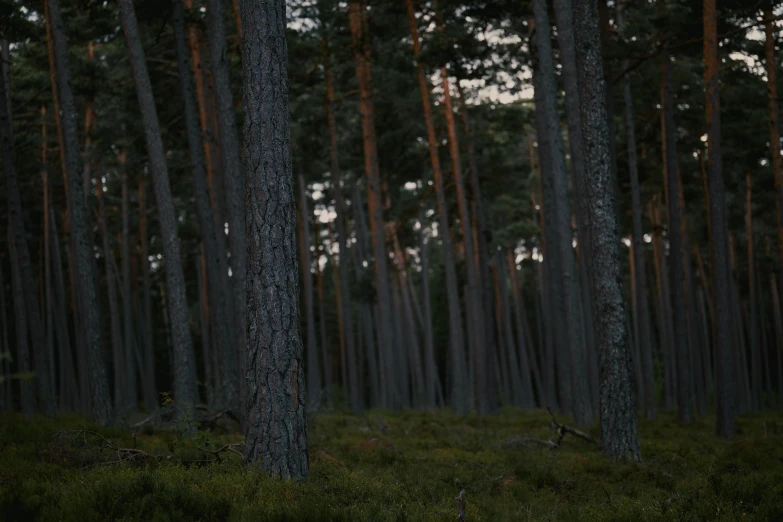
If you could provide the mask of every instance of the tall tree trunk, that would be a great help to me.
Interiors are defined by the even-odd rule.
[[[235,379],[236,372],[235,367],[239,369],[240,375],[244,373],[247,319],[246,314],[240,312],[246,307],[246,258],[247,254],[245,234],[245,180],[241,161],[239,139],[229,72],[227,42],[224,24],[223,0],[207,0],[207,19],[211,65],[214,79],[216,111],[225,187],[226,191],[231,259],[232,280],[235,314],[236,344],[224,346],[226,352],[223,356],[231,365],[229,378]],[[245,392],[243,384],[235,391],[233,382],[228,399],[234,402],[237,392],[243,405]],[[238,379],[244,384],[245,379]]]
[[[492,288],[489,267],[489,250],[488,243],[491,239],[491,232],[488,226],[481,190],[472,128],[470,124],[465,97],[458,74],[456,81],[461,118],[467,141],[467,146],[469,170],[469,181],[473,199],[474,222],[476,229],[476,254],[481,286],[481,305],[483,312],[483,325],[490,325],[484,327],[485,362],[486,366],[484,374],[491,377],[494,373],[494,359],[491,355],[495,350],[497,345],[493,330],[491,326],[493,322],[492,305]],[[497,402],[494,381],[490,378],[488,382],[486,391],[488,395],[485,403],[489,409],[488,413],[497,410]],[[481,401],[478,406],[482,406]]]
[[[16,157],[11,116],[11,107],[9,101],[10,91],[7,77],[4,73],[0,79],[0,145],[3,156],[3,165],[7,182],[6,186],[9,215],[9,243],[13,241],[13,256],[11,260],[12,268],[18,272],[18,285],[13,299],[17,299],[16,293],[20,293],[19,302],[24,308],[26,318],[25,324],[29,329],[29,336],[32,346],[35,368],[35,382],[40,410],[46,415],[54,415],[56,408],[56,394],[50,385],[49,364],[54,364],[48,358],[46,336],[41,315],[41,309],[34,278],[32,264],[26,238],[21,198],[16,171]],[[25,337],[24,330],[17,329],[17,336]],[[4,39],[1,46],[6,49],[8,44]],[[4,52],[3,57],[8,54]]]
[[[780,300],[781,296],[779,292],[776,277],[773,271],[771,278],[771,285],[773,316],[778,350],[776,350],[777,368],[778,407],[783,406],[783,317],[781,310]]]
[[[214,359],[212,347],[208,297],[207,293],[206,258],[203,243],[202,243],[200,255],[197,262],[197,285],[199,300],[199,321],[202,351],[202,356],[204,367],[204,385],[208,404],[214,404],[214,372],[217,365],[213,364]]]
[[[308,209],[306,188],[303,176],[299,175],[301,220],[302,225],[300,231],[301,236],[299,244],[300,248],[301,277],[304,285],[305,310],[307,323],[306,348],[306,370],[308,398],[308,410],[312,412],[316,411],[321,403],[321,382],[318,358],[313,299],[311,265],[309,228],[310,214]]]
[[[109,239],[102,181],[98,175],[96,182],[99,218],[99,223],[103,244],[103,250],[104,264],[108,294],[111,338],[112,342],[112,357],[114,382],[114,406],[117,413],[127,413],[127,409],[130,405],[130,386],[127,381],[129,376],[126,366],[127,362],[125,354],[131,348],[123,345],[123,340],[119,304],[116,285],[116,277]]]
[[[362,0],[351,0],[350,5],[350,23],[360,94],[360,105],[365,165],[368,192],[367,203],[369,210],[375,268],[375,280],[379,306],[378,334],[379,338],[379,352],[382,358],[380,367],[383,374],[391,371],[393,358],[392,332],[391,327],[392,315],[384,221],[381,188],[371,77],[371,61],[369,39],[365,9]],[[384,406],[393,408],[398,400],[393,395],[384,397]],[[463,398],[458,395],[457,406],[458,413],[464,413]]]
[[[635,281],[636,295],[634,303],[635,313],[639,326],[639,346],[642,380],[641,384],[644,415],[651,420],[657,417],[657,404],[655,387],[651,336],[652,336],[647,287],[647,270],[645,265],[642,214],[643,210],[641,200],[637,156],[632,92],[629,78],[626,74],[623,79],[623,88],[625,127],[631,194],[633,259],[635,270]],[[618,11],[618,26],[623,30],[621,7]]]
[[[532,387],[529,383],[523,386],[529,387],[530,399],[530,407],[535,406],[534,398],[543,396],[543,390],[540,375],[533,348],[532,337],[530,333],[520,286],[519,278],[513,252],[509,248],[506,260],[511,278],[511,290],[515,311],[515,323],[518,334],[518,346],[520,354],[520,365],[523,379],[532,379]],[[532,395],[534,390],[536,395]]]
[[[136,411],[138,403],[138,393],[136,367],[134,360],[135,343],[133,332],[133,315],[132,308],[130,244],[129,197],[127,174],[125,163],[125,152],[120,154],[122,205],[122,288],[124,339],[123,344],[125,348],[125,363],[129,396],[128,397],[130,411]]]
[[[48,170],[47,161],[47,139],[46,106],[42,104],[41,111],[41,172],[43,184],[43,225],[44,231],[43,244],[43,267],[44,277],[43,284],[45,289],[43,298],[44,304],[42,312],[45,316],[45,327],[49,376],[48,388],[54,396],[59,398],[58,407],[61,411],[67,410],[65,402],[66,394],[56,392],[58,380],[55,376],[55,370],[59,368],[59,382],[65,383],[65,364],[56,365],[54,351],[55,336],[54,319],[54,309],[51,267],[51,247],[52,243],[50,214],[51,208]]]
[[[749,297],[749,309],[748,326],[751,363],[752,406],[754,411],[759,411],[763,406],[763,394],[761,364],[762,347],[759,339],[758,302],[756,291],[756,264],[754,252],[754,243],[751,176],[749,170],[746,174],[746,213],[745,217],[746,225],[748,273]]]
[[[110,399],[104,363],[98,297],[90,231],[87,226],[89,220],[82,185],[82,163],[78,140],[77,117],[72,89],[66,39],[58,0],[47,0],[49,18],[47,22],[52,43],[58,88],[61,153],[64,157],[66,194],[69,213],[75,272],[79,290],[78,302],[84,341],[84,357],[87,373],[86,377],[90,400],[90,408],[93,419],[102,424],[108,424],[111,417]]]
[[[771,162],[776,191],[778,245],[779,249],[778,269],[783,271],[783,169],[781,168],[780,137],[778,122],[779,108],[777,89],[777,63],[775,55],[775,35],[776,31],[772,9],[766,9],[763,13],[763,17],[766,21],[765,26],[765,54],[768,97],[770,148]]]
[[[719,436],[730,439],[735,435],[734,379],[732,364],[732,339],[730,293],[730,276],[728,262],[727,221],[725,201],[725,190],[722,170],[718,73],[718,63],[717,14],[714,0],[704,0],[704,48],[708,161],[710,224],[709,231],[710,237],[712,286],[715,315],[714,320],[714,333],[717,373],[716,378],[717,394],[717,420],[716,431]]]
[[[625,322],[626,307],[622,294],[622,279],[620,265],[618,228],[614,211],[615,192],[612,180],[609,135],[606,114],[604,81],[597,8],[592,0],[575,0],[574,5],[574,22],[579,83],[582,103],[581,118],[584,143],[587,187],[581,197],[585,197],[594,252],[589,261],[589,267],[592,274],[592,295],[594,302],[597,341],[601,376],[600,402],[602,442],[602,451],[612,458],[640,459],[639,439],[637,434],[635,398],[631,382],[631,367],[628,330]]]
[[[152,328],[152,309],[151,288],[149,268],[149,254],[147,234],[147,222],[146,191],[143,177],[139,183],[138,195],[139,201],[139,226],[142,290],[142,323],[141,327],[144,346],[145,373],[147,377],[144,392],[145,408],[149,411],[155,410],[158,405],[156,378],[156,356],[155,343]]]
[[[672,348],[676,362],[678,420],[686,425],[693,421],[693,404],[690,381],[691,375],[689,346],[687,340],[685,293],[686,278],[684,261],[683,232],[684,209],[680,206],[679,191],[679,175],[677,151],[677,130],[674,119],[674,103],[671,80],[671,64],[668,53],[664,52],[661,66],[662,76],[661,86],[662,106],[663,157],[665,166],[668,219],[669,258],[671,278],[673,326],[673,343]]]
[[[451,402],[456,412],[461,415],[467,413],[467,399],[464,395],[466,372],[464,365],[465,358],[464,331],[460,306],[459,288],[454,255],[449,228],[448,208],[438,150],[438,142],[434,126],[429,89],[422,63],[418,61],[418,57],[421,52],[413,0],[405,0],[413,45],[414,56],[417,60],[417,78],[419,85],[431,164],[433,171],[433,182],[435,186],[438,214],[448,302],[449,326],[449,346],[451,378]],[[429,297],[425,296],[425,308],[430,306]],[[425,345],[429,351],[430,345]]]
[[[215,229],[210,201],[206,172],[205,157],[199,126],[196,98],[191,73],[190,59],[185,38],[185,24],[182,0],[174,0],[173,17],[178,58],[177,62],[184,105],[190,163],[196,195],[197,214],[201,231],[208,295],[209,309],[211,314],[210,331],[215,339],[215,348],[221,347],[224,351],[218,359],[217,369],[219,377],[212,407],[219,411],[229,408],[234,410],[238,405],[236,350],[232,349],[236,342],[231,323],[227,291],[221,259],[224,255],[219,246],[216,236],[223,231]]]
[[[429,279],[429,245],[425,240],[424,211],[420,206],[418,218],[420,226],[419,237],[423,310],[423,326],[424,348],[425,374],[426,389],[425,394],[425,407],[433,408],[435,405],[438,385],[437,369],[435,361],[434,342],[434,337],[432,325],[432,312]]]
[[[337,131],[335,109],[333,76],[331,66],[331,56],[327,40],[324,36],[323,42],[324,52],[324,71],[326,87],[326,104],[330,143],[330,172],[333,196],[335,201],[337,237],[339,252],[339,283],[342,330],[345,338],[345,349],[352,369],[348,373],[356,378],[359,372],[354,368],[356,355],[354,330],[349,282],[349,264],[347,228],[345,222],[345,205],[341,185],[341,172],[339,160]],[[357,412],[361,411],[361,405],[359,399],[359,387],[352,384],[350,397],[352,409]]]
[[[592,418],[586,376],[587,363],[584,354],[583,333],[577,287],[567,194],[566,168],[557,110],[555,78],[549,22],[545,0],[535,0],[533,4],[538,52],[537,89],[541,93],[536,93],[536,118],[543,118],[542,132],[546,134],[546,147],[539,147],[539,154],[548,154],[548,158],[541,157],[542,191],[545,214],[546,256],[558,256],[553,261],[549,279],[552,284],[552,294],[553,307],[564,320],[567,326],[562,333],[557,333],[562,339],[557,343],[558,380],[562,406],[565,412],[573,412],[576,422],[581,425],[588,424]],[[539,134],[539,143],[544,138]]]
[[[28,334],[29,328],[24,296],[24,290],[20,268],[17,258],[15,233],[9,223],[8,229],[9,253],[13,258],[11,265],[11,286],[14,311],[15,327],[17,371],[19,375],[20,403],[22,413],[28,417],[34,415],[36,410],[36,391],[32,381],[34,375],[31,368],[29,338]]]
[[[140,37],[132,0],[120,0],[120,14],[139,104],[155,191],[164,252],[168,302],[174,354],[174,397],[179,406],[180,414],[187,412],[198,402],[195,384],[196,380],[196,368],[192,343],[184,277],[181,262],[180,245],[174,206],[170,188],[168,171],[154,98]]]
[[[3,379],[2,386],[2,400],[0,407],[4,411],[13,411],[13,400],[11,382],[10,362],[11,358],[8,335],[8,328],[5,292],[5,285],[2,267],[0,267],[0,353],[2,353],[2,374]]]
[[[245,119],[245,168],[248,173],[246,231],[248,241],[247,316],[247,377],[248,385],[245,459],[247,463],[284,478],[306,477],[308,473],[306,406],[300,324],[295,228],[296,224],[291,155],[288,97],[288,68],[286,38],[286,6],[283,0],[241,0],[241,17],[245,25],[242,47]]]

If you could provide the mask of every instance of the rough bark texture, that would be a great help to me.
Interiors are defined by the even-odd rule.
[[[652,352],[651,325],[647,287],[647,271],[644,253],[645,248],[643,238],[642,208],[639,180],[632,92],[629,78],[626,74],[623,79],[623,90],[626,142],[631,194],[633,261],[635,269],[635,286],[636,292],[634,305],[635,311],[634,315],[638,323],[641,382],[639,387],[642,391],[641,400],[644,413],[648,419],[654,419],[657,414],[657,405]],[[622,10],[618,8],[618,26],[622,29]]]
[[[717,14],[714,0],[704,0],[704,49],[708,159],[708,176],[710,223],[711,268],[714,309],[714,351],[716,358],[717,417],[716,431],[719,436],[730,439],[735,435],[734,373],[733,369],[730,288],[731,281],[729,269],[725,193],[720,145],[720,115],[718,77],[719,60],[718,55]]]
[[[244,30],[242,46],[245,119],[245,170],[248,174],[245,198],[248,271],[247,276],[247,413],[245,455],[247,463],[284,478],[306,477],[308,473],[306,406],[300,316],[295,230],[296,224],[289,123],[287,46],[285,37],[286,9],[284,0],[242,0],[240,6]]]
[[[671,278],[673,327],[673,350],[676,363],[678,420],[683,423],[691,423],[693,419],[693,405],[690,382],[690,347],[687,341],[687,334],[685,298],[686,274],[685,275],[683,230],[684,210],[680,204],[679,193],[679,173],[677,153],[677,130],[674,119],[674,103],[671,80],[671,66],[668,53],[664,53],[662,64],[662,114],[666,184],[667,191],[669,256]]]
[[[180,245],[174,206],[169,183],[169,177],[156,108],[138,28],[132,0],[119,0],[121,21],[134,78],[156,197],[164,253],[168,306],[173,345],[174,395],[181,412],[185,412],[198,402],[195,384],[196,380],[196,369],[190,329],[190,320],[180,253]]]
[[[612,177],[603,67],[597,8],[593,0],[575,0],[574,5],[574,21],[578,71],[581,99],[581,120],[585,149],[586,191],[581,196],[585,198],[594,250],[588,263],[592,276],[592,296],[596,313],[594,318],[601,376],[600,389],[601,445],[604,453],[614,459],[640,460],[640,451],[636,423],[636,404],[631,379],[631,367],[628,329],[626,323],[626,305],[623,299],[619,249],[619,236],[614,207],[615,194]]]
[[[91,414],[96,421],[103,424],[108,423],[110,415],[110,400],[102,358],[100,321],[95,280],[95,267],[92,251],[90,219],[86,207],[82,183],[81,157],[78,140],[77,118],[71,83],[66,39],[58,2],[53,0],[47,2],[48,26],[51,51],[52,74],[57,83],[55,103],[56,109],[59,100],[58,123],[63,171],[66,178],[66,194],[71,228],[72,244],[79,290],[79,315],[82,321],[84,346],[84,360],[87,367],[86,386],[90,392]]]
[[[232,276],[232,285],[234,294],[235,314],[236,344],[222,347],[227,364],[227,403],[233,406],[239,397],[241,390],[236,389],[237,363],[241,374],[246,332],[246,314],[240,313],[246,304],[246,265],[244,189],[245,181],[240,155],[239,142],[233,96],[231,91],[228,61],[227,41],[224,23],[223,0],[207,0],[207,20],[209,36],[210,55],[215,91],[215,105],[227,203]]]
[[[356,65],[356,70],[359,86],[365,168],[367,179],[367,203],[370,219],[373,255],[374,253],[376,290],[379,307],[379,316],[378,331],[381,374],[385,374],[391,371],[393,358],[391,295],[388,274],[388,266],[382,198],[378,152],[371,78],[371,62],[369,40],[364,4],[359,0],[353,0],[350,4],[350,22]],[[389,386],[384,397],[383,406],[394,407],[397,399]]]
[[[238,379],[235,351],[227,348],[235,346],[235,337],[232,333],[226,291],[222,269],[221,258],[224,254],[219,247],[210,203],[205,161],[205,154],[199,127],[197,104],[191,72],[190,57],[186,43],[184,15],[182,0],[173,0],[173,20],[178,58],[177,62],[184,107],[184,113],[187,132],[190,165],[194,184],[197,214],[201,232],[210,315],[213,319],[210,330],[215,340],[215,346],[225,348],[224,353],[218,359],[217,370],[219,374],[213,407],[218,411],[236,407]]]

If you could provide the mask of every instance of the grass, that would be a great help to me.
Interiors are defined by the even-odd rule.
[[[310,419],[310,479],[302,482],[286,482],[244,469],[238,456],[226,452],[218,462],[179,462],[205,460],[210,456],[194,448],[197,444],[217,446],[242,440],[237,434],[202,434],[199,443],[184,441],[176,432],[147,430],[137,436],[137,447],[153,455],[177,455],[177,459],[144,459],[117,463],[112,451],[100,454],[84,445],[84,435],[76,436],[70,430],[93,429],[118,446],[134,447],[129,430],[99,428],[76,416],[29,420],[16,415],[0,415],[0,521],[208,521],[325,521],[329,520],[416,521],[456,520],[456,495],[466,489],[468,521],[557,520],[570,521],[783,520],[783,414],[769,412],[745,416],[738,421],[739,434],[732,443],[714,437],[711,417],[683,428],[668,414],[653,422],[640,421],[643,463],[614,464],[603,457],[595,445],[568,435],[558,451],[523,441],[529,437],[546,439],[552,436],[547,413],[506,410],[494,416],[458,418],[447,412],[371,412],[363,417],[327,412]]]

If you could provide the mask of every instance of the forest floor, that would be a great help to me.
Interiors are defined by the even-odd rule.
[[[304,482],[283,481],[244,469],[235,445],[213,454],[224,445],[241,443],[241,436],[213,427],[189,439],[176,431],[146,428],[137,432],[119,428],[101,429],[76,416],[25,419],[17,415],[0,415],[0,520],[11,521],[209,521],[213,520],[264,521],[414,520],[419,521],[457,520],[457,495],[465,489],[467,521],[556,520],[622,521],[687,520],[783,520],[783,414],[777,411],[748,415],[738,419],[738,436],[730,443],[715,437],[712,418],[706,417],[684,428],[669,413],[652,422],[640,421],[643,463],[614,464],[602,456],[597,445],[567,433],[557,450],[529,439],[556,440],[548,413],[505,410],[494,416],[457,418],[447,411],[432,413],[371,411],[361,418],[343,413],[322,413],[310,418],[310,478]],[[588,433],[598,439],[597,426]]]

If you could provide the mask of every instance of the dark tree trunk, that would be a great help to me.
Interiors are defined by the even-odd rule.
[[[122,25],[134,78],[156,196],[165,259],[168,305],[172,333],[174,364],[174,397],[179,405],[180,413],[186,412],[198,402],[196,390],[196,368],[190,330],[190,323],[180,251],[180,245],[174,206],[170,188],[168,171],[154,98],[140,37],[132,0],[119,0]]]
[[[245,29],[242,46],[245,119],[245,169],[248,174],[245,198],[248,266],[247,289],[247,377],[248,385],[245,457],[247,463],[284,478],[306,477],[308,472],[306,405],[300,320],[295,229],[296,223],[289,122],[285,1],[279,0],[241,0],[241,16]]]
[[[368,29],[364,5],[360,0],[352,0],[350,4],[350,22],[360,94],[360,108],[362,123],[363,144],[368,195],[367,202],[369,210],[375,268],[375,280],[379,306],[378,336],[379,340],[380,370],[383,375],[389,373],[393,365],[393,333],[391,327],[392,315],[385,233],[386,229],[383,212],[377,140],[375,125],[374,105],[371,81],[371,61]],[[393,408],[398,399],[392,393],[384,395],[384,406]]]
[[[467,398],[464,393],[466,376],[465,362],[464,330],[460,308],[459,288],[454,255],[449,228],[448,208],[438,150],[438,142],[434,127],[429,88],[422,63],[418,61],[420,50],[419,38],[414,9],[413,0],[406,0],[408,18],[413,44],[414,57],[417,59],[417,74],[428,141],[430,160],[433,171],[433,181],[435,188],[442,248],[448,304],[449,326],[449,361],[451,377],[451,404],[457,414],[462,415],[467,412]],[[425,298],[425,308],[429,306],[428,294]]]
[[[775,32],[773,12],[770,8],[763,12],[763,16],[766,21],[765,26],[765,50],[768,98],[770,145],[771,162],[774,178],[776,191],[777,225],[779,254],[778,265],[780,271],[783,267],[783,171],[781,167],[780,144],[780,136],[778,123],[779,111],[779,103],[777,89],[777,63],[775,55]]]
[[[0,400],[0,407],[4,411],[13,411],[13,400],[11,383],[10,360],[10,349],[8,335],[8,326],[6,306],[5,287],[2,266],[0,266],[0,353],[4,354],[1,373],[3,378],[2,387],[2,397]]]
[[[751,176],[749,170],[746,174],[746,213],[745,218],[746,224],[749,297],[749,305],[748,328],[751,365],[752,406],[754,411],[759,411],[763,406],[763,395],[761,361],[763,349],[759,340],[758,301],[756,290],[756,264],[754,252],[754,243]]]
[[[690,347],[687,341],[687,332],[685,297],[686,278],[684,259],[683,230],[684,210],[680,204],[679,193],[679,174],[677,150],[677,130],[674,119],[674,103],[671,79],[671,64],[668,53],[664,53],[661,66],[662,71],[661,94],[662,98],[663,150],[667,191],[669,256],[671,278],[673,330],[673,342],[672,348],[676,362],[678,419],[681,423],[688,424],[693,422],[693,402],[691,392],[691,382]]]
[[[102,424],[108,424],[111,419],[111,406],[105,367],[103,359],[103,347],[92,241],[88,225],[89,221],[82,183],[82,163],[78,135],[76,107],[72,91],[68,49],[58,0],[47,0],[49,18],[48,23],[52,44],[58,89],[59,111],[59,132],[64,165],[66,196],[69,213],[73,263],[78,291],[79,317],[84,345],[83,352],[85,374],[80,377],[86,380],[85,395],[89,395],[90,411],[93,419]]]
[[[437,368],[435,363],[434,340],[432,325],[432,312],[429,279],[429,246],[425,239],[424,212],[420,207],[418,217],[420,226],[419,237],[423,310],[423,326],[424,348],[425,374],[426,389],[425,394],[425,407],[434,407],[436,403],[437,387]]]
[[[121,157],[122,223],[122,285],[123,291],[122,295],[125,357],[129,396],[128,398],[130,411],[136,411],[138,407],[138,390],[135,357],[136,345],[133,332],[134,318],[132,308],[130,241],[129,204],[129,195],[124,152]]]
[[[299,178],[300,192],[301,225],[300,250],[301,276],[304,287],[305,308],[307,324],[306,345],[306,370],[308,398],[308,411],[315,412],[321,404],[321,381],[318,360],[318,345],[316,341],[316,336],[312,282],[309,229],[310,213],[308,209],[306,187],[303,178],[300,174]]]
[[[173,20],[177,49],[179,78],[185,109],[184,113],[188,140],[189,158],[196,196],[196,207],[201,233],[207,285],[209,309],[211,315],[210,332],[214,337],[216,350],[219,347],[223,349],[216,368],[219,376],[212,406],[217,411],[236,408],[238,403],[236,351],[232,349],[236,341],[231,324],[227,293],[221,260],[224,254],[218,244],[217,235],[223,232],[215,229],[212,211],[210,204],[203,144],[200,133],[196,100],[191,73],[190,54],[186,45],[183,0],[173,0]]]
[[[588,264],[592,275],[592,286],[601,378],[600,383],[601,443],[603,452],[614,459],[626,458],[632,460],[640,460],[640,451],[636,425],[636,409],[631,377],[631,367],[628,330],[626,324],[626,305],[623,299],[619,249],[620,240],[614,210],[615,193],[612,179],[610,149],[605,102],[605,90],[597,7],[592,0],[575,0],[574,5],[574,21],[578,71],[581,99],[581,119],[585,154],[586,190],[581,196],[586,200],[593,252]]]
[[[99,225],[102,237],[104,264],[109,307],[110,327],[112,346],[113,381],[114,387],[114,406],[117,413],[126,413],[130,402],[129,391],[129,384],[127,380],[125,353],[129,347],[124,348],[119,305],[116,286],[116,276],[113,266],[112,255],[107,228],[107,221],[103,193],[102,181],[98,175],[96,182],[99,217]]]
[[[643,238],[642,207],[639,180],[632,92],[629,77],[625,74],[623,82],[624,114],[631,196],[632,220],[633,261],[635,269],[635,278],[634,282],[636,291],[634,305],[635,311],[634,315],[638,323],[641,378],[640,388],[642,392],[642,405],[646,419],[655,419],[657,415],[657,404],[655,387],[651,335],[652,337],[647,286],[647,272],[644,253],[645,248]],[[622,29],[622,9],[618,9],[618,26]]]
[[[23,212],[16,171],[16,157],[11,117],[11,108],[8,99],[10,91],[7,77],[3,74],[0,82],[0,146],[3,156],[3,165],[7,182],[6,186],[9,215],[9,242],[13,243],[12,269],[18,272],[19,281],[14,282],[19,285],[13,295],[16,301],[19,292],[19,303],[24,309],[26,318],[24,323],[28,327],[35,365],[35,382],[40,410],[46,415],[54,415],[56,408],[56,399],[55,390],[50,386],[49,365],[55,363],[48,358],[45,330],[41,315],[40,301],[37,293],[23,219]],[[17,329],[17,337],[25,337],[25,331]],[[8,46],[4,39],[2,45],[4,49]],[[3,59],[8,54],[4,52]]]
[[[714,335],[717,373],[716,377],[717,395],[717,420],[716,431],[719,436],[729,439],[733,438],[735,431],[734,379],[732,361],[732,337],[730,291],[731,280],[729,270],[725,189],[722,170],[718,74],[719,60],[718,55],[717,14],[714,0],[704,0],[704,48],[708,161],[708,177],[709,195],[711,266],[714,315]]]
[[[156,356],[155,343],[152,330],[152,305],[149,266],[149,256],[147,240],[147,223],[146,192],[143,178],[139,184],[139,226],[142,290],[141,306],[142,310],[142,322],[141,326],[144,349],[145,373],[147,377],[144,390],[145,406],[148,411],[154,411],[158,405],[156,379]]]
[[[240,153],[240,149],[233,95],[231,90],[228,60],[227,41],[224,24],[223,0],[207,0],[207,21],[209,36],[210,57],[215,91],[215,108],[218,126],[219,140],[227,202],[232,278],[231,277],[234,298],[236,339],[232,339],[232,344],[223,347],[224,353],[223,357],[228,362],[229,394],[227,398],[231,404],[236,401],[238,392],[240,401],[244,401],[244,384],[237,391],[235,381],[238,369],[240,375],[244,373],[246,337],[246,314],[240,313],[246,305],[246,260],[247,250],[245,244],[245,182]],[[239,379],[241,384],[245,379]]]
[[[36,391],[33,385],[31,373],[30,350],[28,339],[28,324],[24,298],[24,290],[17,257],[15,235],[9,223],[8,231],[9,253],[12,257],[11,268],[11,286],[14,312],[15,326],[17,372],[20,376],[20,401],[21,411],[24,415],[29,417],[35,414]]]

